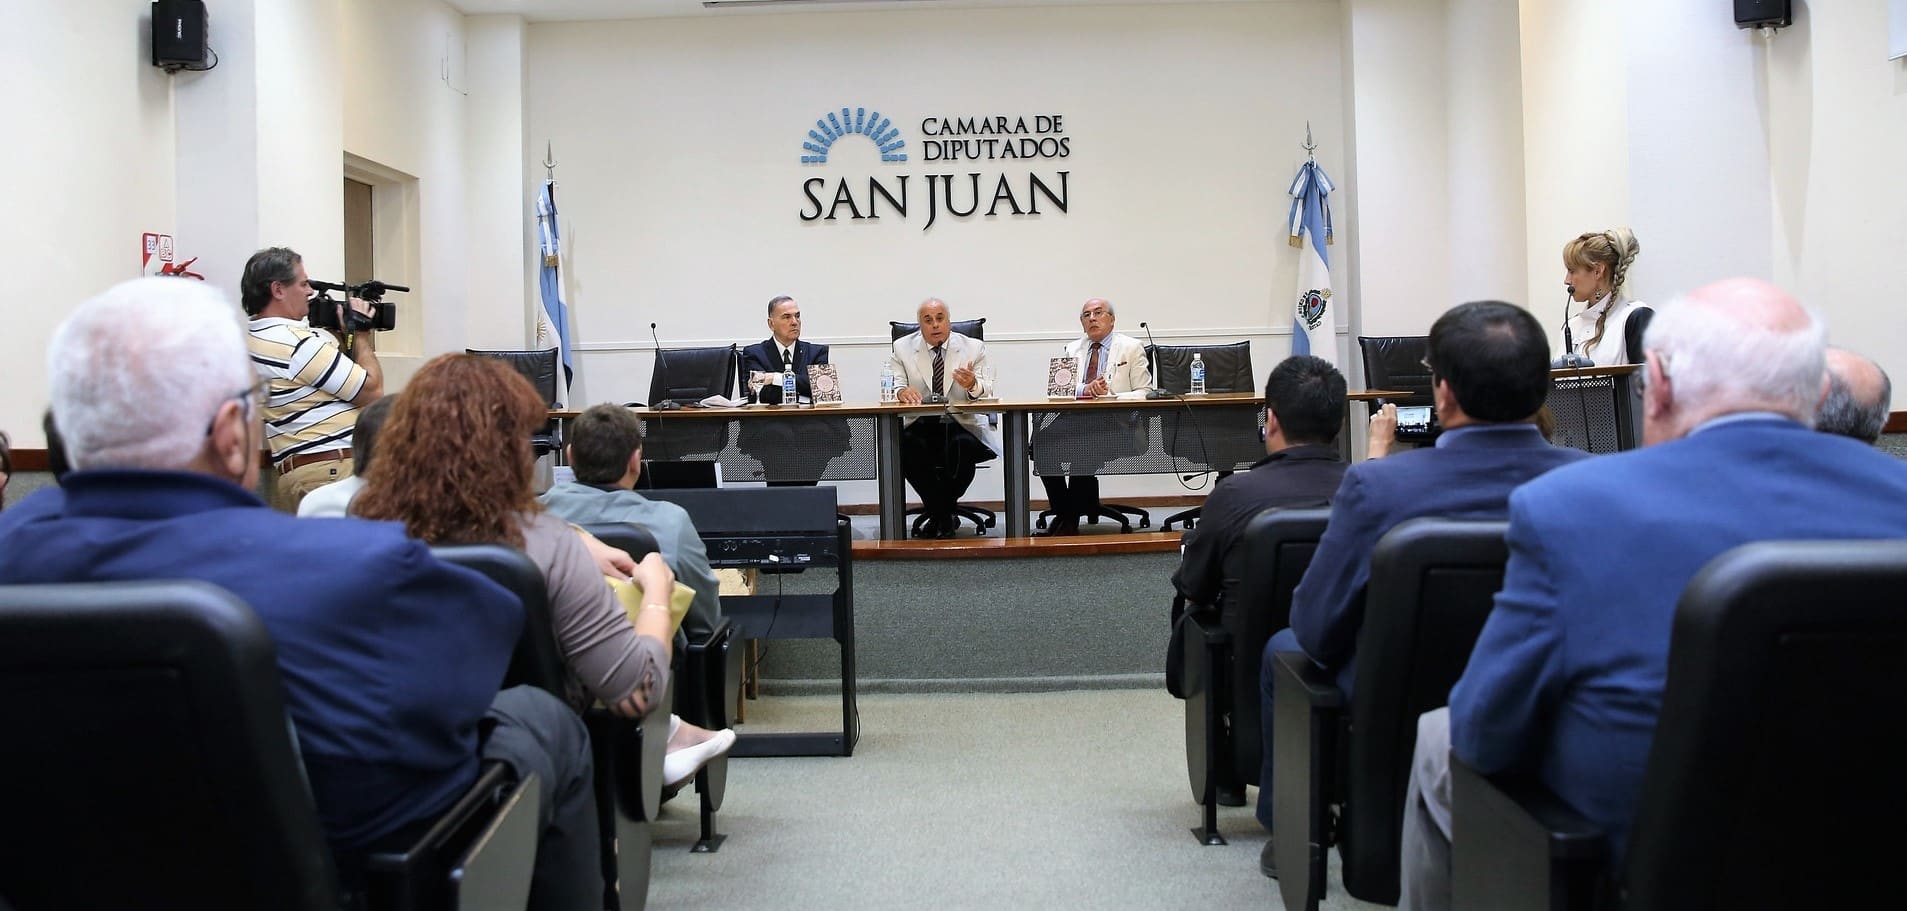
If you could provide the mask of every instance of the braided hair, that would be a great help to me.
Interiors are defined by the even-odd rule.
[[[1573,269],[1586,269],[1594,265],[1602,265],[1610,283],[1609,295],[1612,299],[1611,305],[1598,316],[1593,333],[1584,344],[1586,350],[1593,350],[1604,335],[1606,321],[1615,308],[1614,303],[1622,299],[1629,270],[1640,251],[1640,245],[1632,231],[1624,226],[1605,231],[1584,233],[1565,245],[1564,256],[1566,265]]]

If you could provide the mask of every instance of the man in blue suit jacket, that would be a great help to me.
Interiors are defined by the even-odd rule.
[[[1564,468],[1527,484],[1512,496],[1505,583],[1448,706],[1421,718],[1405,820],[1403,908],[1449,908],[1449,754],[1488,774],[1513,769],[1533,773],[1566,803],[1611,834],[1614,858],[1622,855],[1662,701],[1673,615],[1686,584],[1706,562],[1731,548],[1754,540],[1907,538],[1907,465],[1854,440],[1814,433],[1809,426],[1825,390],[1822,322],[1778,289],[1757,280],[1739,279],[1704,287],[1658,315],[1646,332],[1645,449]]]
[[[1530,421],[1546,399],[1550,387],[1548,335],[1527,311],[1507,303],[1483,300],[1451,308],[1432,325],[1427,343],[1437,417],[1445,429],[1434,448],[1414,450],[1359,464],[1348,470],[1331,502],[1333,514],[1314,556],[1292,599],[1291,628],[1272,636],[1264,650],[1261,671],[1261,717],[1272,718],[1272,655],[1279,651],[1301,651],[1320,667],[1336,673],[1338,685],[1349,694],[1354,674],[1355,646],[1362,619],[1371,554],[1380,538],[1403,520],[1425,516],[1461,519],[1502,519],[1512,490],[1527,480],[1586,456],[1582,451],[1552,446]],[[1272,825],[1272,724],[1262,724],[1263,755],[1257,816],[1269,831]],[[1261,855],[1261,871],[1275,876],[1270,842]]]
[[[791,369],[796,376],[797,401],[813,401],[807,367],[829,364],[829,347],[800,340],[802,323],[799,305],[791,296],[776,296],[768,304],[768,324],[771,331],[771,338],[743,349],[743,360],[747,389],[756,401],[773,404],[781,403],[781,374]]]
[[[590,748],[581,720],[554,696],[526,686],[497,692],[524,621],[519,601],[476,572],[440,562],[397,523],[342,519],[300,519],[268,507],[250,490],[258,481],[262,403],[235,307],[203,283],[145,277],[126,282],[81,305],[56,333],[48,355],[52,400],[75,470],[61,479],[60,496],[42,496],[37,507],[0,514],[0,584],[169,579],[199,579],[224,588],[249,605],[273,637],[285,702],[320,822],[334,851],[350,853],[443,812],[475,781],[482,757],[508,762],[521,776],[534,771],[541,785],[540,832],[530,907],[539,909],[601,907],[602,886]]]

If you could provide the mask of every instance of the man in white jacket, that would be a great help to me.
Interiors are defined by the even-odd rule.
[[[971,484],[977,464],[996,458],[1001,450],[1001,440],[982,415],[962,413],[950,416],[934,415],[905,418],[901,444],[903,476],[921,497],[927,518],[921,530],[921,537],[952,537],[956,528],[955,505]],[[946,303],[930,297],[917,308],[919,330],[894,341],[888,364],[898,381],[898,400],[904,404],[935,403],[959,404],[991,396],[984,342],[954,332]]]
[[[1077,535],[1080,516],[1096,512],[1100,503],[1098,479],[1092,472],[1109,460],[1132,452],[1131,432],[1137,425],[1133,415],[1122,413],[1117,417],[1103,412],[1061,416],[1080,420],[1055,420],[1041,435],[1046,442],[1035,441],[1036,449],[1045,448],[1036,459],[1051,507],[1057,513],[1049,535]],[[1137,397],[1151,387],[1151,377],[1143,343],[1132,337],[1114,331],[1115,313],[1110,301],[1093,298],[1083,304],[1079,315],[1083,334],[1068,345],[1065,353],[1079,364],[1077,398]],[[1061,460],[1069,464],[1072,475],[1062,473]],[[1061,424],[1070,425],[1062,432],[1056,432]]]

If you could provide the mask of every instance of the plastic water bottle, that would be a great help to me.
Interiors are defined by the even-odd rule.
[[[783,370],[781,383],[782,393],[782,404],[791,406],[797,404],[796,378],[793,369]]]
[[[1190,367],[1190,395],[1206,395],[1206,369],[1200,352],[1195,352]]]
[[[891,403],[897,401],[897,388],[896,377],[890,363],[883,363],[881,375],[881,382],[880,401],[884,403]]]

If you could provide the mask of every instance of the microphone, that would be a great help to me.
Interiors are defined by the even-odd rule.
[[[666,381],[668,375],[663,351],[657,333],[657,322],[651,321],[652,336],[655,346],[658,370],[656,372],[657,377]],[[673,399],[667,396],[667,389],[665,384],[663,391],[665,395],[658,401],[652,403],[652,407],[657,410],[677,410],[680,406]],[[651,390],[654,399],[656,390]]]
[[[1574,285],[1569,283],[1566,287],[1563,328],[1565,347],[1564,353],[1552,361],[1552,369],[1577,369],[1594,366],[1593,361],[1588,357],[1575,352],[1572,327],[1569,315],[1569,306],[1573,301]]]
[[[1146,399],[1157,399],[1171,397],[1168,393],[1158,387],[1159,376],[1157,369],[1151,371],[1150,379],[1152,383],[1146,394]],[[1149,321],[1141,321],[1140,326],[1146,332],[1149,346],[1153,352],[1157,352],[1158,348],[1149,327]]]

